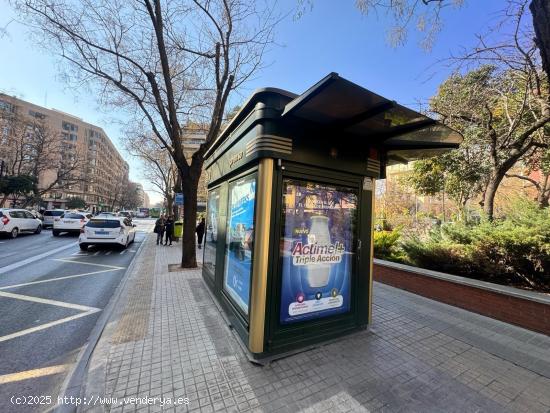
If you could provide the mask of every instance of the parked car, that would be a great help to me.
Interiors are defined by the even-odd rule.
[[[117,217],[117,214],[113,212],[105,211],[103,211],[96,214],[96,217]]]
[[[9,234],[12,238],[16,238],[21,233],[28,232],[38,234],[42,231],[42,222],[36,218],[27,210],[21,209],[2,208],[0,211],[0,233]]]
[[[94,217],[85,224],[80,231],[79,244],[81,250],[86,251],[90,245],[104,244],[121,246],[125,248],[135,241],[135,227],[128,218],[102,216],[104,217]]]
[[[92,218],[92,214],[75,211],[68,211],[61,215],[54,223],[52,232],[53,236],[58,236],[63,232],[79,234],[82,227]]]
[[[43,225],[44,228],[52,227],[53,228],[55,220],[58,220],[60,216],[64,214],[67,211],[63,209],[56,209],[52,210],[46,210],[43,215],[44,216]]]

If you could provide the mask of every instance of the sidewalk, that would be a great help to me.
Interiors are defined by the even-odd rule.
[[[189,398],[189,405],[131,404],[80,407],[80,411],[202,411],[360,412],[374,411],[397,412],[550,412],[550,337],[535,333],[424,298],[375,282],[373,320],[370,331],[360,332],[324,346],[273,362],[264,368],[249,362],[212,300],[202,280],[200,269],[168,272],[168,264],[178,263],[182,246],[157,247],[150,236],[90,361],[84,394],[87,398],[106,397],[140,397]]]

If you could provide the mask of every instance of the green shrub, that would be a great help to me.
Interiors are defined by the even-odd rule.
[[[401,242],[401,249],[410,264],[420,267],[499,283],[516,285],[541,291],[550,291],[550,209],[539,210],[534,203],[522,201],[509,209],[506,218],[493,222],[484,222],[475,226],[468,226],[461,223],[450,223],[434,229],[425,237],[411,236]]]
[[[376,258],[388,260],[394,260],[396,252],[397,243],[400,237],[399,231],[396,230],[392,231],[374,231],[374,255]]]
[[[431,233],[431,238],[423,239],[416,237],[410,238],[401,242],[401,247],[408,263],[418,267],[464,276],[468,276],[472,270],[472,264],[469,259],[468,246],[446,242],[442,242],[435,233]]]

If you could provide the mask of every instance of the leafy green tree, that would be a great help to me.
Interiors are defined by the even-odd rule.
[[[72,197],[67,201],[66,205],[68,209],[82,209],[86,208],[86,204],[87,205],[85,200],[79,197]]]
[[[35,184],[35,178],[31,176],[27,175],[17,175],[13,176],[8,176],[0,178],[0,193],[4,195],[0,202],[0,207],[4,207],[6,200],[11,196],[18,197],[26,194],[32,191]]]
[[[487,172],[487,166],[482,153],[466,139],[459,149],[441,156],[415,162],[412,173],[406,181],[420,194],[434,196],[444,191],[458,205],[461,220],[467,218],[466,209],[468,201],[480,193],[483,186],[484,177]]]
[[[546,132],[550,118],[550,112],[547,112],[547,97],[543,88],[537,86],[537,82],[542,85],[549,80],[541,76],[540,67],[534,66],[530,67],[526,61],[521,70],[509,67],[504,69],[494,65],[483,65],[464,74],[454,74],[441,85],[437,94],[430,103],[432,111],[439,115],[445,123],[461,132],[486,162],[487,174],[483,179],[483,199],[481,203],[489,219],[493,219],[496,192],[504,177],[517,162],[523,159],[538,148],[548,148],[550,143]]]

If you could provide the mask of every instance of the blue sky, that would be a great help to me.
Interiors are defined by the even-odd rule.
[[[298,0],[279,0],[281,13],[291,12],[276,29],[277,46],[273,46],[265,57],[267,66],[238,93],[231,98],[232,106],[241,103],[256,88],[270,86],[300,93],[330,72],[337,72],[342,76],[384,96],[416,109],[418,101],[425,102],[435,93],[438,85],[449,75],[450,70],[443,65],[433,66],[436,62],[473,43],[475,33],[481,33],[494,22],[503,5],[502,0],[467,0],[465,6],[458,10],[448,9],[443,12],[444,26],[430,53],[418,48],[419,35],[411,31],[407,45],[396,48],[390,47],[385,39],[390,20],[382,14],[362,16],[354,6],[355,0],[315,0],[312,7],[298,20],[293,19],[292,9],[296,7]],[[94,97],[85,92],[77,93],[69,89],[59,80],[55,57],[48,52],[34,47],[27,36],[25,27],[12,22],[8,27],[9,37],[0,38],[0,91],[16,96],[36,104],[65,111],[104,128],[121,152],[119,125],[110,121],[113,115],[100,111]],[[130,163],[130,179],[143,183],[146,190],[152,186],[141,178],[138,163],[123,153]],[[0,28],[14,16],[5,0],[0,0]],[[159,196],[149,193],[153,200],[158,200]]]

